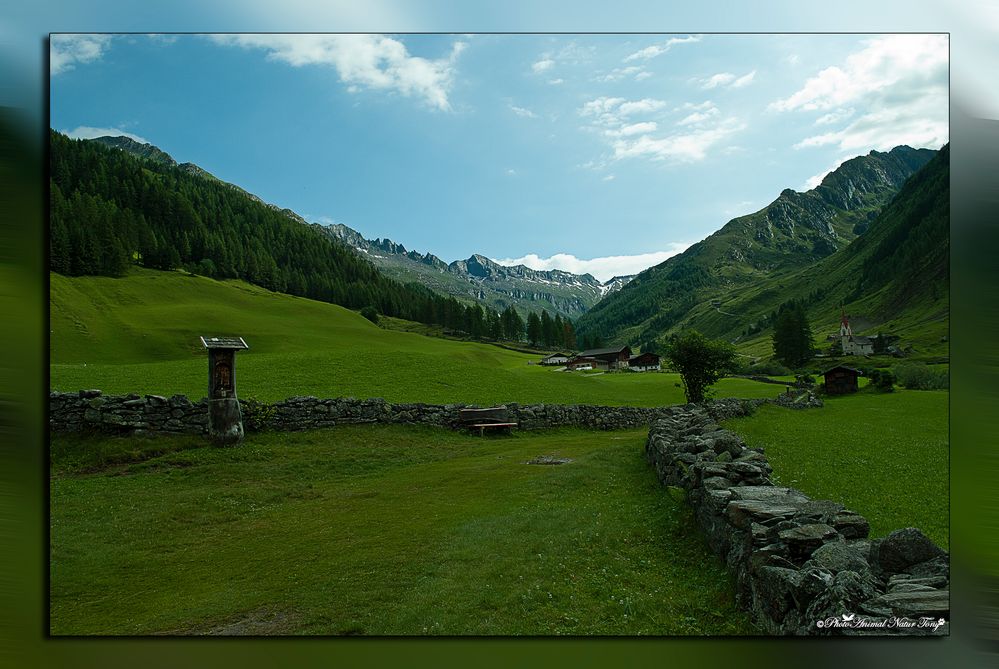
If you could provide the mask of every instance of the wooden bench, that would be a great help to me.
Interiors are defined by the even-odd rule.
[[[484,436],[485,429],[501,429],[508,432],[514,427],[518,427],[518,423],[510,421],[509,412],[505,406],[501,406],[483,409],[460,409],[458,423],[460,427],[479,430],[479,435]]]

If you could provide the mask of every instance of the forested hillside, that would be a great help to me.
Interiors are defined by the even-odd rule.
[[[500,313],[440,295],[418,284],[396,282],[314,224],[308,224],[292,212],[268,205],[258,198],[187,163],[178,165],[169,155],[154,147],[127,140],[116,142],[73,140],[53,130],[50,134],[50,270],[68,276],[94,275],[125,276],[132,265],[164,270],[182,268],[199,275],[222,279],[241,279],[271,290],[359,309],[370,307],[381,314],[438,325],[479,338],[523,339],[526,335],[524,321],[512,308]],[[572,324],[551,338],[551,345],[567,346]]]

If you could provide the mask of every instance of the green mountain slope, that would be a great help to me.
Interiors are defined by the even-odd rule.
[[[824,178],[820,186],[803,194],[787,189],[772,203],[756,213],[734,219],[717,232],[663,263],[643,272],[617,292],[608,296],[580,318],[577,329],[580,336],[599,336],[608,341],[629,342],[652,340],[678,326],[692,310],[705,303],[709,305],[734,289],[752,286],[771,278],[809,266],[843,248],[866,231],[883,206],[888,203],[907,179],[933,157],[934,151],[901,146],[887,153],[875,152],[849,160]]]
[[[782,302],[791,299],[805,301],[819,343],[837,329],[842,308],[851,316],[854,333],[892,332],[916,347],[918,353],[946,356],[949,315],[949,145],[944,146],[927,165],[907,181],[896,196],[871,223],[869,231],[837,253],[809,267],[765,281],[749,288],[727,292],[713,305],[700,305],[686,316],[677,327],[692,327],[742,342],[763,339],[763,350],[769,343],[769,332],[763,329],[757,334],[743,324],[758,324]]]
[[[756,282],[716,291],[711,299],[697,303],[657,334],[656,338],[688,327],[737,343],[744,352],[769,357],[773,313],[781,303],[794,299],[805,303],[818,347],[827,346],[826,335],[837,332],[841,309],[847,310],[856,334],[882,332],[900,336],[920,354],[937,357],[946,356],[949,308],[949,145],[942,148],[929,163],[907,181],[890,203],[870,222],[869,230],[838,252],[803,268],[782,272]]]

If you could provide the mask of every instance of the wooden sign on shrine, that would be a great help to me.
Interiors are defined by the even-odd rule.
[[[236,392],[235,355],[238,350],[250,348],[241,337],[213,337],[203,336],[199,338],[208,352],[209,374],[208,399],[209,405],[209,437],[218,444],[234,444],[243,440],[244,432],[240,410]]]

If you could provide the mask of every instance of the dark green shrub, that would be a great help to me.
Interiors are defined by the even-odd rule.
[[[773,376],[787,376],[792,374],[791,370],[776,360],[772,360],[749,367],[749,374]]]
[[[875,369],[866,374],[869,379],[869,386],[881,392],[892,392],[894,389],[895,377],[890,370],[883,370]]]
[[[377,325],[379,321],[379,315],[376,309],[372,306],[366,306],[361,309],[360,312],[361,315],[368,320]]]
[[[897,379],[898,384],[908,389],[930,390],[949,389],[949,375],[947,370],[919,363],[907,362],[893,366],[893,371]]]

